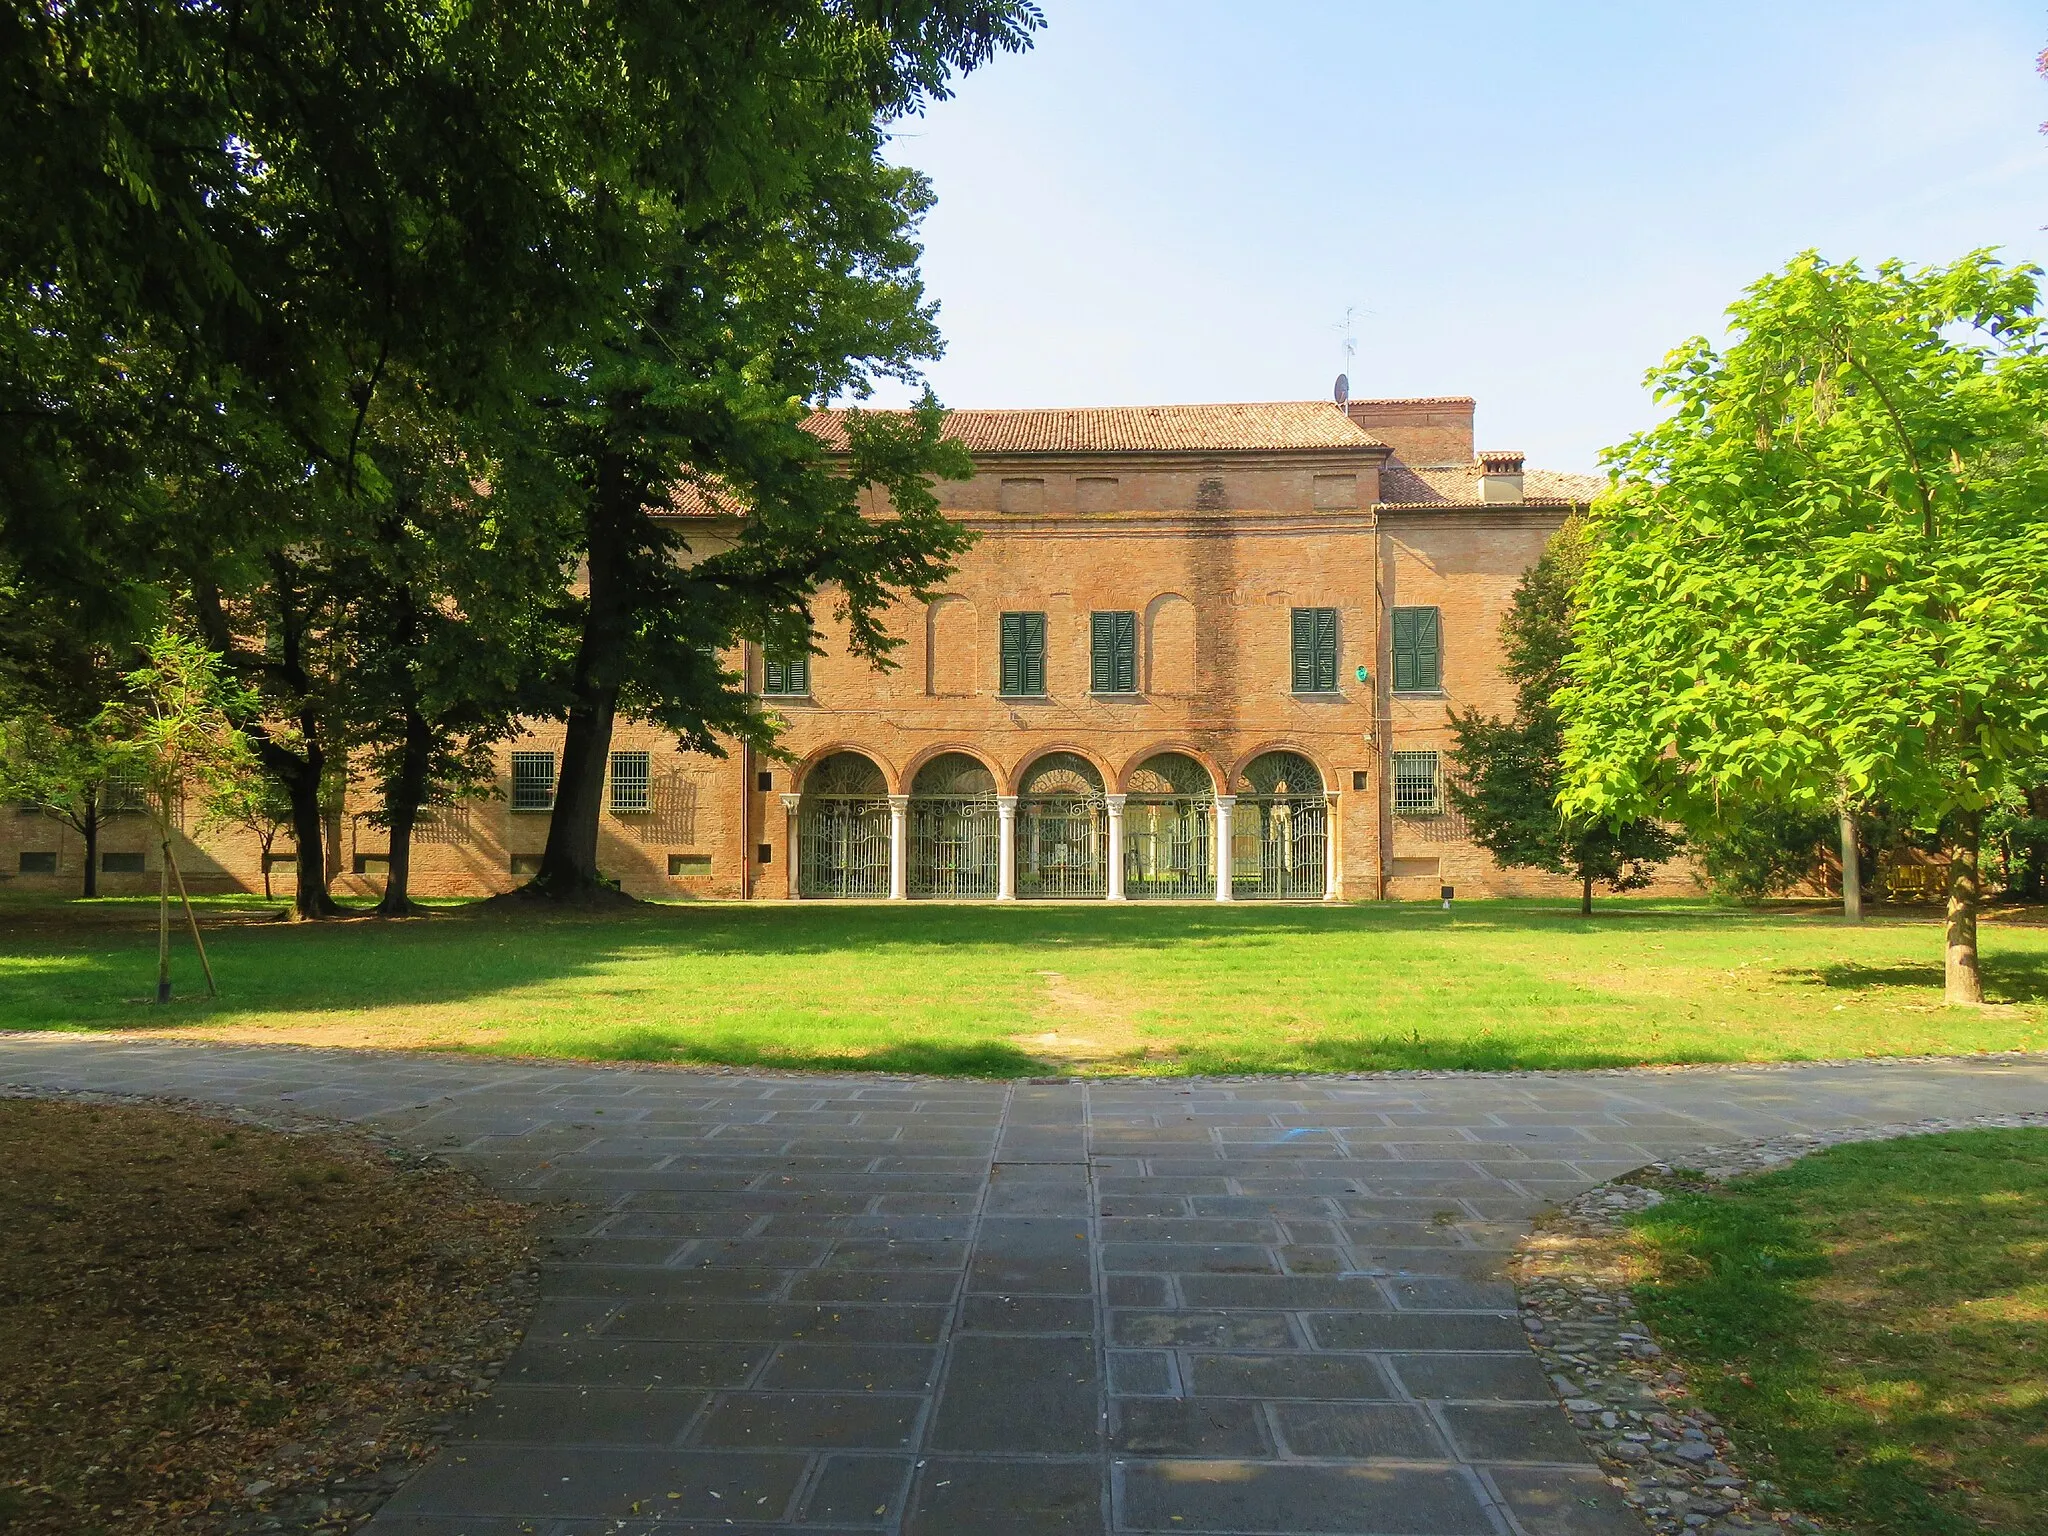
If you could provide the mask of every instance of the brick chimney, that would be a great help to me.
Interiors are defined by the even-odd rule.
[[[1478,455],[1482,469],[1481,486],[1481,500],[1488,503],[1521,503],[1525,498],[1524,453],[1508,451],[1490,451]]]

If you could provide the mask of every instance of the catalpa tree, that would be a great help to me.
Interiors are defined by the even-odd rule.
[[[1753,286],[1729,312],[1736,338],[1724,353],[1698,338],[1676,351],[1649,380],[1671,414],[1606,457],[1616,483],[1595,506],[1569,687],[1558,698],[1566,727],[1564,809],[1615,821],[1659,812],[1706,825],[1730,806],[1764,801],[1826,810],[1880,800],[1941,836],[1949,859],[1945,982],[1950,1003],[1978,1003],[1979,846],[1986,806],[2040,778],[2048,731],[2048,387],[2036,268],[2004,266],[1982,251],[1941,269],[1831,264],[1810,253]]]

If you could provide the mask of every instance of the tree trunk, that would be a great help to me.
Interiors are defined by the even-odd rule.
[[[382,916],[406,916],[415,910],[409,900],[409,870],[411,842],[419,808],[424,798],[432,743],[432,729],[415,707],[406,709],[406,733],[398,774],[384,785],[384,801],[388,827],[388,860],[386,888],[375,912]]]
[[[625,669],[629,620],[627,590],[635,528],[645,517],[642,490],[621,460],[608,459],[600,467],[586,517],[588,588],[586,615],[574,673],[562,758],[542,866],[529,889],[559,901],[587,900],[602,888],[596,858],[603,792],[618,698]]]
[[[1950,817],[1947,844],[1949,867],[1946,918],[1945,976],[1945,1002],[1950,1005],[1976,1005],[1983,1001],[1978,949],[1978,912],[1981,896],[1979,857],[1983,813],[1974,810],[1954,812]]]
[[[169,1003],[171,996],[171,986],[169,958],[169,844],[166,838],[161,845],[158,939],[159,943],[157,984],[155,1001],[159,1004]]]
[[[1582,916],[1590,917],[1593,913],[1593,881],[1590,875],[1582,876],[1582,887],[1580,911]]]
[[[321,758],[319,750],[309,739],[304,759],[266,740],[258,739],[258,753],[265,768],[274,774],[286,791],[292,808],[292,831],[296,862],[295,912],[302,920],[337,916],[340,910],[329,894],[326,866],[323,809],[320,802]]]
[[[260,859],[266,900],[274,899],[272,885],[272,856],[274,844],[274,834],[259,837]]]
[[[98,895],[99,834],[101,818],[97,790],[88,786],[84,796],[84,811],[79,827],[83,839],[85,863],[82,894],[88,900]]]
[[[1856,824],[1852,812],[1845,807],[1840,813],[1840,839],[1842,874],[1843,915],[1846,921],[1853,923],[1861,922],[1863,916],[1862,887]]]

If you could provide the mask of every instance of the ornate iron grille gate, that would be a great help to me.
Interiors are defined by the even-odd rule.
[[[871,761],[852,753],[839,753],[822,761],[807,776],[799,813],[799,890],[806,897],[887,897],[890,885],[890,816],[882,773]]]
[[[1236,899],[1321,900],[1327,892],[1328,805],[1320,774],[1308,760],[1293,752],[1269,752],[1251,761],[1241,776],[1232,825],[1232,890]]]
[[[1160,754],[1133,771],[1124,816],[1124,894],[1129,899],[1194,899],[1214,896],[1214,791],[1206,770],[1190,758],[1177,754]]]
[[[1016,893],[1021,898],[1100,898],[1107,894],[1107,815],[1100,777],[1086,759],[1070,753],[1054,753],[1035,762],[1022,782],[1015,823]]]
[[[980,762],[964,754],[946,753],[926,764],[914,779],[909,806],[907,892],[912,897],[991,897],[997,894],[999,881],[1000,823],[993,776]]]
[[[1236,899],[1321,900],[1327,893],[1327,802],[1321,797],[1239,797],[1233,815],[1233,894]]]

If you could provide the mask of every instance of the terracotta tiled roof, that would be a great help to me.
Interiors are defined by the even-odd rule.
[[[728,486],[714,478],[707,477],[699,480],[678,482],[671,490],[669,508],[662,515],[682,517],[716,517],[741,515],[745,506]]]
[[[952,411],[947,416],[946,436],[962,443],[971,453],[989,454],[1356,449],[1378,446],[1378,441],[1325,400],[1262,403],[1123,407]],[[848,443],[841,411],[814,412],[805,425],[831,448],[842,448]]]
[[[1382,505],[1423,506],[1479,505],[1482,501],[1481,464],[1415,467],[1392,459],[1381,468],[1380,499]],[[1607,484],[1601,477],[1528,468],[1524,473],[1524,498],[1531,502],[1590,502]]]

